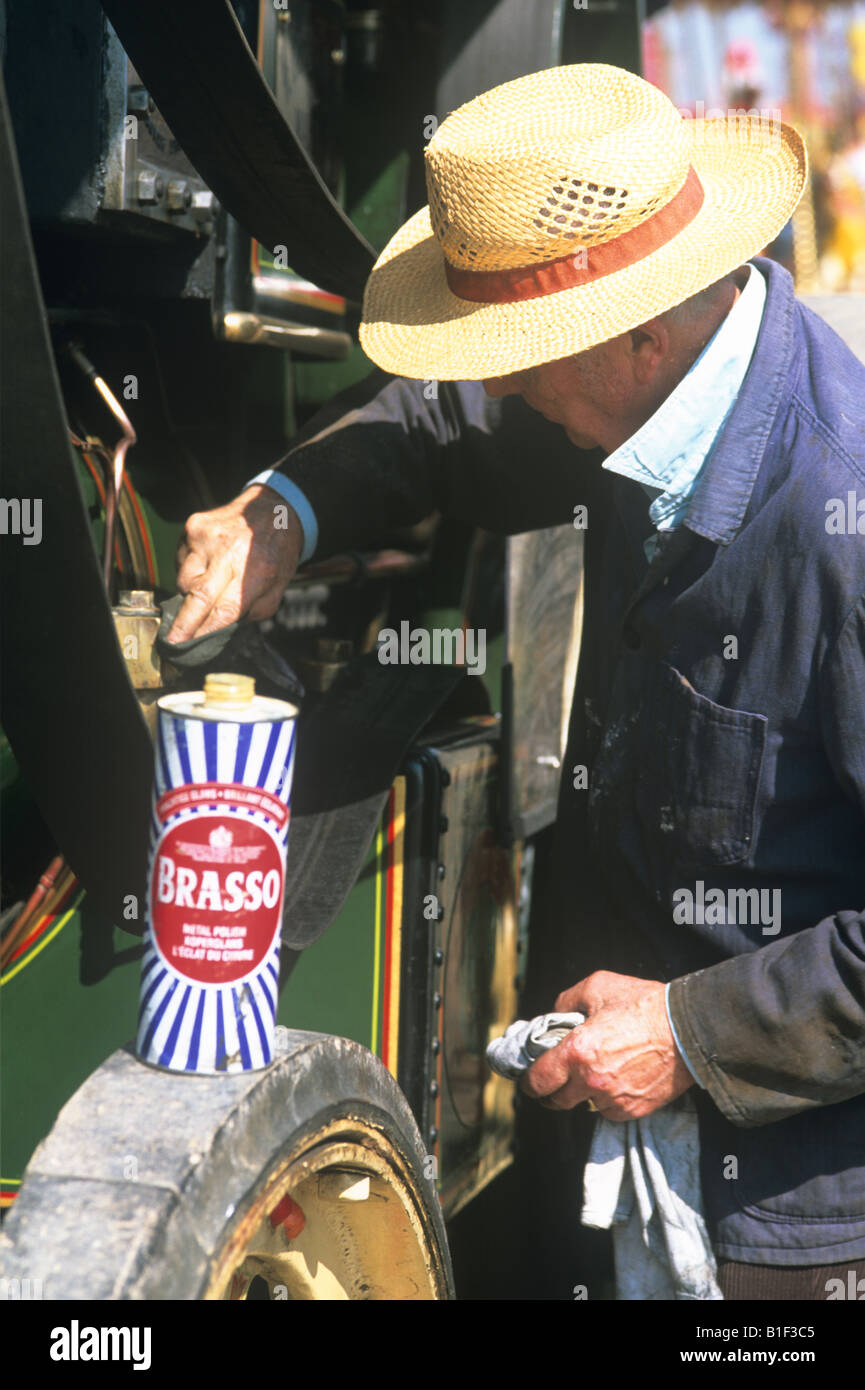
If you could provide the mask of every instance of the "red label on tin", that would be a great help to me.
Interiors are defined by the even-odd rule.
[[[262,826],[244,817],[198,814],[170,828],[158,844],[154,860],[150,893],[151,920],[154,938],[161,955],[174,970],[192,980],[206,984],[228,984],[252,973],[262,964],[280,925],[283,890],[283,864],[279,846]]]

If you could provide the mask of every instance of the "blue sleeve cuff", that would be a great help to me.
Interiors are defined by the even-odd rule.
[[[277,470],[267,469],[248,481],[244,486],[249,487],[255,484],[263,484],[278,492],[297,514],[304,537],[304,543],[299,561],[300,565],[310,559],[314,553],[318,543],[318,523],[314,512],[306,496],[297,485]]]
[[[670,1010],[669,1003],[669,996],[670,984],[668,983],[665,990],[665,1005],[667,1017],[676,1046],[695,1083],[703,1089],[707,1089],[704,1084],[697,1075],[681,1043],[674,1024]]]

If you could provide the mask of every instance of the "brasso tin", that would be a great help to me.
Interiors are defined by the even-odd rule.
[[[212,1074],[264,1068],[272,1058],[278,983],[280,933],[298,709],[287,702],[255,696],[252,679],[233,675],[209,675],[203,691],[167,695],[158,701],[156,764],[148,873],[147,936],[143,960],[137,1052],[144,1061],[174,1070]]]

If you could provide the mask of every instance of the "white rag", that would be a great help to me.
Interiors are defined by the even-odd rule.
[[[687,1093],[649,1116],[617,1123],[598,1115],[585,1171],[582,1224],[613,1231],[617,1299],[621,1301],[723,1300],[716,1278],[716,1264],[704,1221],[699,1174],[700,1156],[698,1121],[692,1098]],[[585,1021],[583,1014],[550,1014],[511,1024],[503,1037],[492,1040],[486,1051],[490,1068],[514,1080],[543,1052],[558,1044],[571,1028]]]

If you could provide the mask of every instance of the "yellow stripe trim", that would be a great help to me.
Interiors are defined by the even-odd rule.
[[[388,1016],[388,1056],[383,1059],[388,1069],[396,1079],[397,1073],[398,1055],[401,961],[401,939],[403,904],[404,837],[405,823],[406,781],[404,777],[398,777],[394,784],[394,802],[392,864],[392,892],[390,992],[387,1002]]]
[[[371,1038],[370,1050],[377,1054],[378,1044],[378,1025],[380,990],[381,946],[383,906],[383,887],[385,867],[383,832],[385,814],[379,823],[376,835],[377,872],[375,878],[374,945]]]
[[[0,985],[6,984],[38,955],[56,936],[76,911],[85,894],[83,889],[73,904],[49,933],[36,943],[33,949],[0,978]]]

